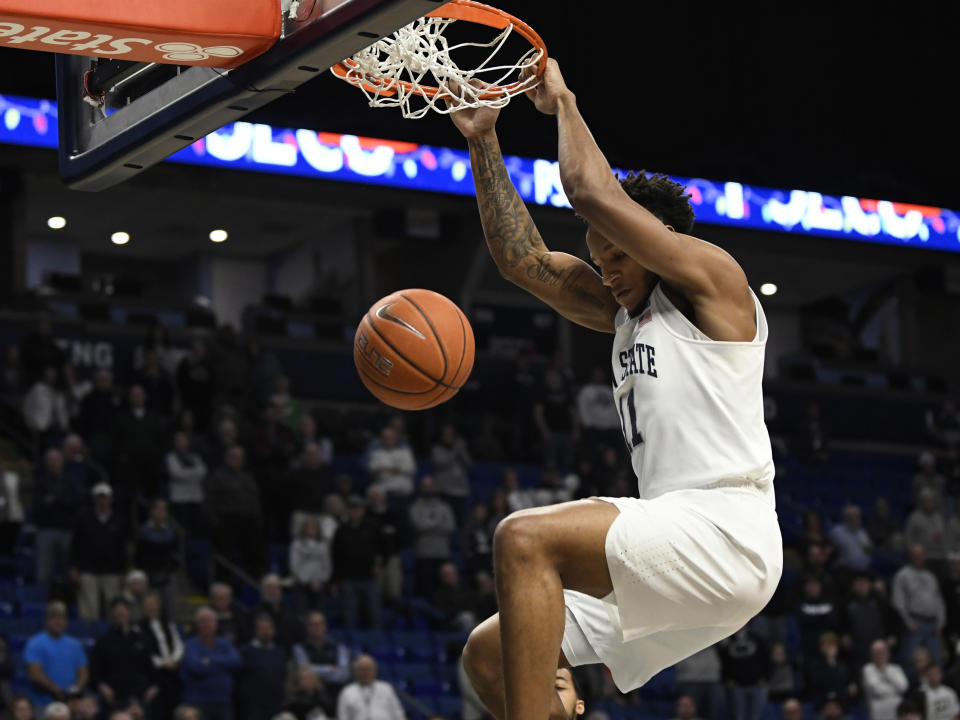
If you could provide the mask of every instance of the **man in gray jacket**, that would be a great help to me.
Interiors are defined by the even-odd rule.
[[[448,503],[437,495],[435,483],[433,477],[428,475],[421,478],[419,498],[411,504],[409,511],[411,527],[415,536],[414,546],[416,559],[416,593],[429,598],[438,581],[438,572],[441,565],[451,557],[451,535],[456,529],[456,523],[453,511]]]
[[[941,635],[946,619],[945,603],[936,576],[926,568],[924,549],[920,544],[910,546],[908,563],[894,575],[890,600],[903,619],[905,627],[901,645],[904,662],[908,662],[915,648],[922,646],[929,650],[934,663],[941,663]]]

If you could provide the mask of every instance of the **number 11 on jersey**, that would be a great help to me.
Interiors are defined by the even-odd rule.
[[[620,397],[619,406],[619,411],[621,422],[623,432],[628,449],[632,451],[635,447],[644,442],[643,435],[638,431],[636,408],[634,394],[630,389],[625,394]]]

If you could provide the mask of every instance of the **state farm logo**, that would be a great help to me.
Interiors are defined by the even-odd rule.
[[[205,60],[211,57],[230,58],[239,56],[243,52],[240,48],[233,46],[220,46],[202,47],[193,43],[171,42],[156,44],[155,49],[164,53],[163,58],[172,61],[192,61]]]
[[[180,63],[198,62],[215,58],[229,59],[238,57],[245,52],[242,48],[230,45],[220,45],[204,47],[192,42],[178,42],[164,41],[159,37],[119,37],[109,34],[66,29],[55,29],[39,25],[27,27],[19,23],[0,20],[0,43],[25,46],[31,49],[94,55],[115,56],[132,54],[138,59],[157,61],[156,53],[160,53],[163,60]]]

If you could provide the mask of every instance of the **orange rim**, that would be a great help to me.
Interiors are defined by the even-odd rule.
[[[537,50],[541,51],[536,74],[539,79],[545,70],[548,57],[546,47],[539,35],[527,24],[515,17],[497,8],[472,0],[451,0],[425,16],[468,21],[498,29],[502,29],[510,25]],[[444,93],[439,87],[428,85],[416,85],[404,80],[390,80],[386,82],[363,73],[361,80],[355,79],[359,66],[352,58],[347,58],[331,68],[335,75],[370,92],[389,97],[397,93],[397,83],[408,93],[416,93],[431,98]],[[504,96],[525,85],[523,81],[519,80],[504,86],[494,86],[477,97],[481,99],[494,99]]]

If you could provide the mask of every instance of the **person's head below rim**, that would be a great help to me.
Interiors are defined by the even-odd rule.
[[[594,228],[588,224],[586,238],[590,259],[600,274],[604,285],[611,291],[617,303],[628,310],[632,314],[644,305],[659,277],[630,258],[616,245]],[[647,210],[669,228],[678,233],[689,234],[693,227],[695,216],[685,187],[662,174],[647,175],[643,170],[638,173],[631,172],[620,179],[620,185],[629,197]]]
[[[572,670],[567,667],[557,667],[555,679],[555,690],[560,699],[566,717],[572,720],[585,714],[585,706],[580,686]]]

